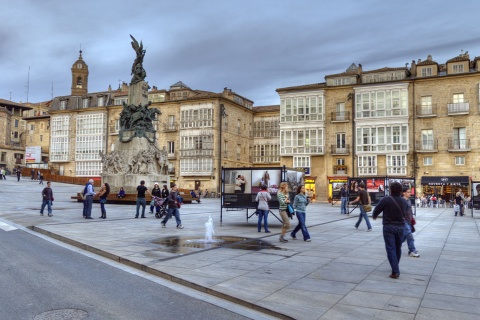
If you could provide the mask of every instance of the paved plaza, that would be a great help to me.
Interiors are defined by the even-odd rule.
[[[220,200],[206,198],[200,203],[186,204],[180,209],[183,229],[176,229],[175,219],[169,221],[166,228],[161,228],[159,220],[147,213],[147,219],[134,219],[135,206],[107,204],[107,220],[100,219],[100,204],[94,204],[93,221],[82,218],[82,204],[69,200],[71,196],[82,190],[83,186],[55,183],[51,183],[54,195],[53,217],[39,215],[42,185],[28,179],[17,182],[14,176],[0,182],[0,227],[8,229],[7,224],[24,226],[78,247],[200,291],[261,311],[278,318],[309,319],[471,319],[480,318],[480,256],[479,211],[468,212],[466,217],[454,217],[452,208],[417,208],[416,242],[421,258],[408,257],[405,243],[400,264],[401,275],[399,279],[389,279],[390,270],[383,242],[381,219],[372,222],[374,232],[365,232],[366,226],[364,221],[358,230],[354,228],[359,212],[357,208],[349,215],[341,215],[339,204],[314,203],[307,208],[307,225],[313,242],[303,242],[299,233],[297,239],[282,243],[278,241],[281,223],[269,215],[270,233],[257,233],[255,215],[247,222],[246,211],[223,211],[223,222],[220,226]],[[207,246],[201,243],[209,216],[213,218],[216,236],[222,239],[236,238],[241,244],[221,247]]]

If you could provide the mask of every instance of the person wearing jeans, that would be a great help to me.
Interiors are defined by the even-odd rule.
[[[412,221],[412,217],[413,215],[411,203],[410,201],[411,189],[406,186],[403,190],[403,196],[407,203],[407,211],[405,217],[404,233],[402,239],[402,243],[407,241],[408,249],[408,253],[410,257],[420,257],[417,250],[416,250],[414,238],[412,231],[410,222]]]
[[[181,229],[185,228],[182,225],[180,218],[180,214],[178,206],[178,202],[179,203],[177,199],[178,195],[178,189],[176,185],[174,185],[169,193],[167,200],[168,206],[168,210],[167,214],[161,223],[162,228],[166,228],[166,224],[171,217],[175,216],[177,227],[177,229]]]
[[[145,215],[146,201],[145,197],[145,193],[147,193],[151,195],[147,188],[146,186],[145,188],[145,181],[141,180],[140,184],[137,188],[137,192],[136,209],[136,213],[135,218],[139,218],[139,213],[140,205],[142,208],[142,213],[141,218],[146,218]]]
[[[255,201],[258,202],[257,212],[258,216],[258,221],[257,225],[258,229],[258,232],[261,232],[262,221],[263,219],[264,225],[265,233],[270,233],[268,226],[268,218],[269,208],[268,201],[271,200],[271,196],[267,190],[267,185],[262,183],[261,190],[257,195]]]
[[[356,224],[355,223],[355,227],[357,230],[363,218],[365,219],[367,226],[367,230],[365,231],[372,231],[372,227],[369,220],[368,216],[363,207],[364,204],[369,204],[369,198],[368,193],[365,189],[365,185],[363,182],[358,185],[358,189],[359,189],[357,198],[349,203],[352,204],[360,201],[359,210],[360,208],[360,213],[359,218]]]
[[[50,218],[53,214],[52,213],[52,209],[51,207],[53,199],[53,193],[51,187],[51,183],[49,180],[47,183],[47,187],[45,187],[42,191],[42,197],[43,199],[40,212],[40,215],[43,216],[43,214],[45,206],[47,206],[48,217],[49,216]]]
[[[297,193],[294,199],[293,208],[295,209],[297,218],[299,223],[294,229],[290,235],[293,240],[296,240],[296,233],[301,230],[303,237],[304,241],[310,242],[311,240],[309,233],[306,226],[306,207],[310,202],[305,193],[305,187],[301,184],[297,189]]]
[[[396,181],[390,184],[390,196],[383,197],[379,202],[373,211],[372,216],[375,221],[379,214],[383,212],[383,217],[382,221],[383,227],[383,234],[387,256],[389,262],[391,267],[391,272],[390,277],[395,279],[399,278],[400,274],[399,264],[401,256],[402,239],[404,234],[405,222],[404,218],[407,211],[407,201],[401,196],[402,192],[402,185]]]
[[[348,213],[347,208],[348,199],[347,184],[343,184],[343,185],[340,191],[341,201],[341,214],[346,214]]]

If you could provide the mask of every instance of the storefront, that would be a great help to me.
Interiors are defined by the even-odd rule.
[[[305,179],[305,188],[307,195],[312,197],[312,201],[316,199],[316,189],[315,184],[317,176],[306,176]]]
[[[421,193],[416,195],[418,196],[435,194],[437,197],[440,196],[444,199],[448,201],[452,201],[458,188],[461,188],[466,198],[470,196],[470,178],[467,176],[423,176],[421,179]]]
[[[335,201],[340,200],[340,189],[342,188],[343,184],[347,183],[348,177],[344,176],[346,177],[328,177],[328,198],[333,200]]]

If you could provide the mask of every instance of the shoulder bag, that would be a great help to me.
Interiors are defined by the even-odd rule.
[[[295,213],[295,212],[291,204],[289,202],[287,205],[287,211],[286,209],[288,217],[292,218]]]
[[[371,200],[369,193],[367,191],[368,200],[368,204],[364,204],[363,207],[365,212],[367,212],[367,213],[372,211]]]

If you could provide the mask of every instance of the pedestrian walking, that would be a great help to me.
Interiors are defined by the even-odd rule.
[[[158,215],[160,212],[160,207],[161,206],[154,204],[159,202],[155,202],[155,197],[160,198],[162,197],[162,191],[160,188],[158,183],[154,183],[154,187],[151,192],[152,198],[150,205],[150,214],[153,214],[154,207]]]
[[[296,212],[296,215],[298,220],[298,224],[291,233],[290,235],[293,240],[296,240],[296,233],[301,230],[303,237],[304,241],[310,242],[311,240],[309,233],[306,226],[306,207],[310,202],[305,193],[305,188],[302,184],[297,187],[296,195],[294,199],[293,206]]]
[[[458,213],[462,216],[464,215],[464,206],[465,198],[461,188],[458,188],[454,199],[456,207],[454,207],[454,212],[456,217]]]
[[[34,180],[35,170],[33,169],[31,169],[31,180]]]
[[[390,184],[390,192],[391,196],[383,197],[379,202],[373,211],[372,216],[375,221],[379,214],[383,212],[383,217],[382,221],[383,227],[383,235],[387,257],[391,267],[391,272],[390,277],[395,279],[399,278],[400,274],[399,264],[401,256],[401,248],[405,225],[405,217],[407,209],[407,201],[402,196],[402,185],[396,181]]]
[[[288,242],[288,240],[284,238],[287,232],[290,227],[290,219],[287,213],[287,206],[290,202],[288,195],[288,183],[286,182],[281,182],[279,188],[279,192],[278,190],[277,196],[279,203],[279,210],[282,221],[282,228],[279,240],[281,242]]]
[[[44,177],[42,173],[40,176],[40,179],[39,184],[42,184],[43,186]]]
[[[146,186],[145,185],[145,181],[141,180],[140,184],[137,188],[136,210],[136,212],[135,218],[136,218],[140,217],[139,216],[140,205],[142,207],[142,211],[141,218],[146,218],[145,215],[146,201],[145,197],[145,193],[147,193],[151,195]]]
[[[174,185],[169,193],[167,200],[168,204],[168,210],[167,214],[161,223],[162,228],[166,228],[166,224],[171,217],[175,216],[176,221],[177,225],[177,229],[182,229],[184,228],[181,223],[179,208],[179,203],[177,199],[178,195],[178,189],[176,185]]]
[[[340,190],[341,202],[341,214],[346,214],[348,213],[347,209],[348,197],[348,192],[347,185],[345,182]]]
[[[46,187],[42,190],[42,203],[40,211],[40,215],[43,216],[45,206],[47,206],[48,217],[52,217],[53,216],[52,211],[52,201],[54,200],[52,188],[51,190],[51,183],[49,180]]]
[[[355,227],[357,230],[363,218],[365,219],[367,226],[367,230],[365,231],[372,231],[372,227],[369,220],[368,216],[364,208],[364,205],[369,204],[370,204],[370,199],[368,193],[365,189],[365,185],[362,181],[358,186],[358,195],[356,199],[350,202],[350,204],[357,203],[355,202],[360,202],[359,209],[360,209],[360,213],[359,218],[355,225]]]
[[[408,249],[408,255],[411,257],[420,257],[420,256],[415,246],[415,242],[414,237],[412,231],[412,227],[411,223],[413,216],[413,212],[411,203],[410,199],[411,193],[411,189],[408,187],[403,187],[403,196],[407,203],[407,210],[405,216],[405,223],[404,232],[402,240],[402,243],[407,241]]]
[[[108,183],[104,183],[102,187],[98,193],[96,194],[99,198],[100,199],[101,217],[98,218],[105,219],[106,219],[106,214],[105,203],[106,205],[107,198],[110,192],[110,187]]]
[[[21,170],[19,167],[16,172],[17,178],[17,182],[19,182],[21,177]]]
[[[93,197],[95,193],[93,185],[94,181],[93,179],[89,179],[89,180],[86,184],[83,192],[84,200],[83,217],[86,219],[93,219],[91,216],[93,201]]]
[[[262,222],[263,219],[263,222],[265,233],[270,233],[268,226],[268,222],[269,206],[268,201],[271,200],[271,196],[269,192],[267,190],[267,185],[262,183],[261,190],[258,194],[257,192],[256,200],[255,200],[258,204],[257,208],[258,220],[257,226],[258,230],[258,232],[261,232]]]

